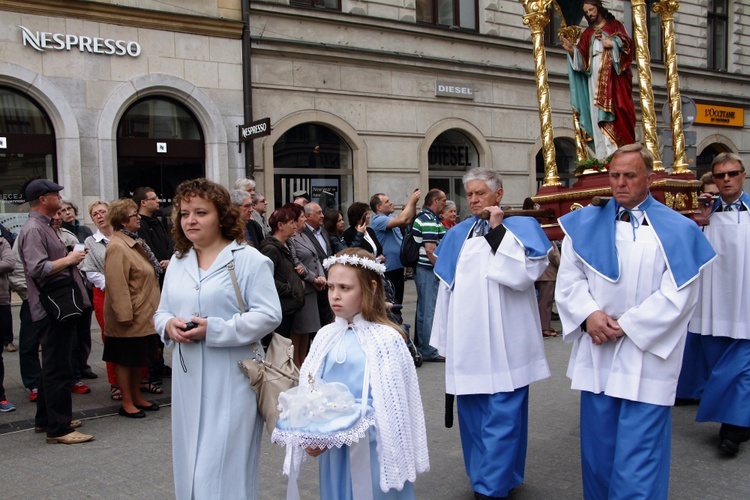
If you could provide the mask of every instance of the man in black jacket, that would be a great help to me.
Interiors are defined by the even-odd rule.
[[[141,223],[137,233],[146,243],[152,251],[159,262],[164,272],[159,275],[159,286],[162,287],[165,273],[174,249],[174,244],[165,227],[156,214],[160,207],[160,198],[151,187],[139,187],[134,190],[133,199],[138,207],[138,212],[141,217]],[[171,374],[171,368],[165,365],[163,354],[163,344],[159,340],[158,356],[149,363],[149,382],[142,385],[142,390],[155,394],[160,394],[156,385],[160,384],[162,376],[167,376]]]

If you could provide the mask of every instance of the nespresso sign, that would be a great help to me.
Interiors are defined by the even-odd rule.
[[[474,99],[474,87],[471,85],[456,83],[457,82],[441,81],[439,79],[436,83],[436,96],[443,97],[450,97],[468,99]]]
[[[32,31],[25,27],[19,26],[22,32],[23,45],[28,46],[38,51],[43,52],[49,50],[66,51],[77,50],[96,54],[137,57],[141,54],[141,47],[137,42],[100,37],[93,37],[81,35]]]

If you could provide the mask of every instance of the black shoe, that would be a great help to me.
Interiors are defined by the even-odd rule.
[[[172,370],[170,366],[166,365],[164,365],[162,373],[162,377],[169,378],[172,376]]]
[[[718,448],[727,455],[733,457],[737,455],[739,451],[739,444],[729,439],[723,438]]]
[[[81,372],[81,377],[87,379],[97,379],[98,377],[98,375],[92,371]]]
[[[158,411],[160,407],[157,403],[150,403],[152,404],[146,406],[142,405],[135,405],[139,410],[150,411]]]
[[[700,403],[700,399],[698,398],[676,398],[674,405],[675,406],[682,406],[699,405]]]
[[[140,410],[136,412],[132,413],[127,412],[124,408],[120,407],[119,411],[118,409],[118,414],[125,417],[129,418],[140,419],[138,418],[143,418],[147,415],[144,412]]]
[[[499,500],[506,499],[509,497],[493,497],[489,496],[476,492],[474,492],[474,496],[475,500]]]

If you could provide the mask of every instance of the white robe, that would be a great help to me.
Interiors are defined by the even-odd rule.
[[[700,278],[701,288],[698,304],[689,326],[689,331],[698,334],[749,340],[750,336],[750,261],[750,211],[734,212],[715,212],[710,217],[710,224],[704,228],[704,234],[717,252],[718,257],[713,264],[703,271]]]
[[[523,246],[508,231],[494,255],[485,237],[470,238],[464,243],[457,265],[453,291],[441,280],[430,343],[446,356],[446,393],[459,395],[510,392],[550,375],[544,352],[537,302],[533,285],[549,264],[547,257],[529,258]]]
[[[636,230],[636,242],[630,222],[617,222],[616,227],[616,244],[621,270],[619,281],[613,283],[592,270],[574,251],[569,236],[563,240],[561,263],[558,272],[555,297],[563,327],[564,341],[574,343],[567,374],[572,380],[572,388],[639,402],[669,406],[673,405],[678,377],[680,371],[688,321],[697,302],[698,292],[698,279],[694,280],[678,290],[669,273],[656,237],[651,226],[640,225]],[[600,346],[594,345],[590,336],[581,330],[580,326],[590,314],[600,309],[617,320],[625,334],[615,343],[606,342]]]
[[[233,242],[221,252],[209,270],[199,270],[195,252],[191,250],[182,259],[172,258],[166,274],[160,305],[154,317],[157,332],[168,345],[172,342],[164,338],[166,324],[173,316],[188,319],[195,315],[208,318],[208,329],[205,341],[178,345],[173,349],[172,414],[173,462],[176,499],[254,499],[258,497],[258,465],[263,423],[257,411],[256,395],[238,366],[238,362],[255,354],[251,345],[273,330],[281,322],[281,309],[274,283],[272,263],[253,248]],[[233,250],[236,272],[247,312],[242,315],[226,265],[231,262]],[[180,351],[187,371],[183,372]]]

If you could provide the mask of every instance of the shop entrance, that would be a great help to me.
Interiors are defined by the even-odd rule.
[[[462,178],[469,169],[480,167],[477,149],[471,140],[463,132],[456,130],[448,130],[439,135],[431,145],[428,152],[429,188],[442,190],[446,195],[447,199],[455,202],[458,210],[458,222],[470,215],[467,203]]]
[[[14,234],[18,234],[28,215],[28,206],[21,188],[30,180],[36,178],[46,178],[57,182],[55,136],[49,117],[37,103],[22,93],[7,87],[0,87],[0,222]]]
[[[171,213],[171,204],[176,188],[182,181],[205,176],[205,144],[202,130],[196,118],[187,108],[169,98],[159,97],[148,97],[137,102],[128,109],[119,123],[117,135],[117,145],[118,197],[131,197],[136,187],[147,186],[153,188],[162,201],[162,216],[166,219]]]

